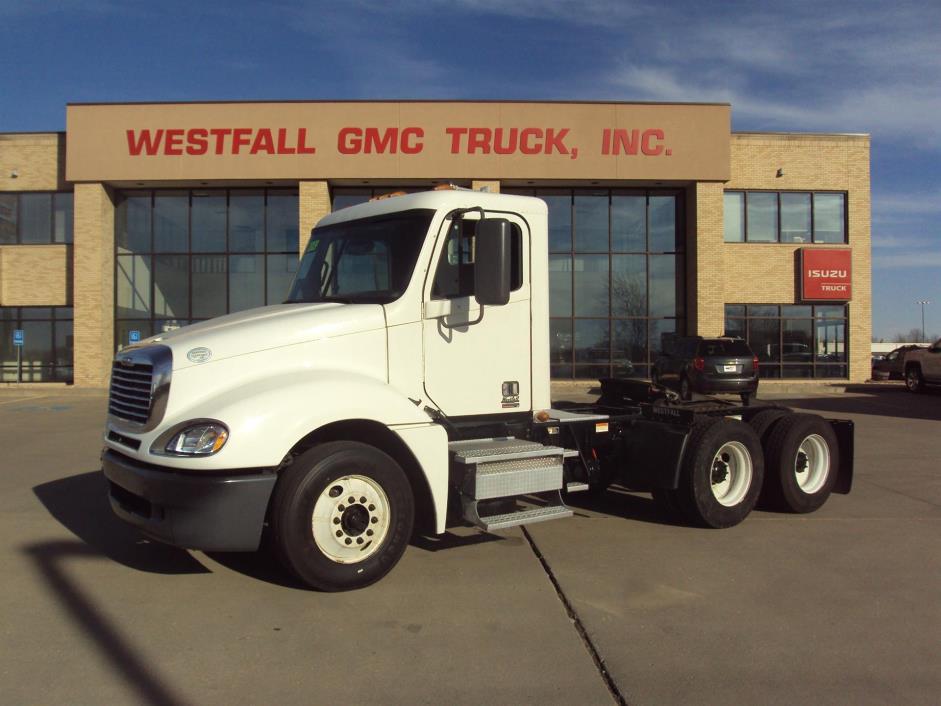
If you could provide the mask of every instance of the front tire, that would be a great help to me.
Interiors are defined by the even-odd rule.
[[[724,528],[736,525],[743,521],[755,506],[763,482],[764,464],[760,441],[755,432],[748,424],[735,420],[710,418],[701,421],[694,426],[686,446],[688,450],[684,458],[676,498],[690,522],[713,528]]]
[[[385,576],[401,558],[411,535],[414,517],[414,502],[409,481],[399,465],[389,456],[376,448],[357,442],[340,441],[323,444],[303,453],[282,473],[274,492],[271,515],[272,536],[280,562],[308,586],[325,591],[341,591],[365,587]]]
[[[799,513],[810,513],[820,508],[827,500],[835,483],[839,464],[839,448],[836,436],[830,424],[817,415],[805,414],[791,414],[779,420],[767,436],[765,457],[766,461],[765,496],[771,505],[781,510]]]

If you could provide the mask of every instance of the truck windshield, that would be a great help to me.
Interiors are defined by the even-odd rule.
[[[307,249],[298,268],[287,302],[389,303],[401,296],[408,284],[434,212],[429,209],[416,209],[331,225],[313,230]]]

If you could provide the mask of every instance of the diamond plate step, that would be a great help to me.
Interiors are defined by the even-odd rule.
[[[454,441],[449,443],[449,451],[454,454],[454,460],[459,463],[466,464],[475,464],[489,461],[534,458],[556,455],[561,456],[565,449],[510,437],[499,437],[495,438]]]
[[[563,505],[558,505],[531,509],[479,518],[473,523],[488,532],[501,529],[544,521],[566,518],[573,516],[573,510]]]
[[[518,459],[475,464],[468,470],[462,489],[464,495],[479,500],[513,496],[561,489],[563,480],[563,468],[560,456],[545,456],[543,457]]]

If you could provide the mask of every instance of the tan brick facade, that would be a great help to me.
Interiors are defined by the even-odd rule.
[[[317,222],[331,211],[330,193],[328,183],[324,181],[301,181],[299,185],[299,254],[303,254],[309,240],[311,230]]]
[[[74,198],[75,215],[74,234],[74,384],[85,387],[101,387],[107,385],[110,372],[110,362],[114,352],[113,335],[114,321],[114,207],[111,191],[102,184],[76,184]]]
[[[745,133],[731,135],[731,177],[728,183],[696,183],[695,294],[690,296],[692,330],[701,335],[718,335],[724,331],[724,307],[725,303],[766,304],[793,304],[799,301],[796,253],[801,247],[815,247],[808,244],[723,243],[723,191],[730,190],[812,191],[816,190],[843,191],[847,192],[847,245],[827,245],[852,249],[853,294],[849,309],[848,345],[850,358],[850,381],[861,382],[870,376],[871,299],[871,265],[869,137],[853,135],[786,135]]]
[[[723,333],[725,303],[789,304],[798,302],[796,250],[807,245],[723,243],[723,194],[725,190],[840,191],[847,193],[849,242],[845,245],[853,251],[853,297],[849,309],[850,380],[861,381],[868,377],[871,322],[871,287],[869,138],[864,136],[748,134],[730,136],[730,178],[728,182],[686,182],[687,238],[687,318],[689,331],[709,336]],[[114,283],[115,191],[119,186],[99,183],[77,183],[74,187],[74,245],[0,245],[0,306],[74,306],[74,376],[76,386],[106,386],[114,347]],[[65,180],[65,136],[59,133],[0,135],[0,191],[60,191],[72,188]],[[302,254],[314,224],[330,211],[330,180],[298,181],[298,251]],[[473,188],[499,192],[502,183],[497,179],[470,179]],[[576,186],[585,182],[567,184],[548,180],[536,186]],[[166,188],[208,186],[204,184],[165,184]],[[258,181],[239,185],[262,186],[266,177],[260,175]],[[150,188],[165,188],[162,182],[148,182]],[[376,175],[362,174],[364,180]]]
[[[55,245],[12,245],[0,246],[0,306],[67,306],[71,304],[71,292],[69,272],[70,254],[70,246],[54,244]]]

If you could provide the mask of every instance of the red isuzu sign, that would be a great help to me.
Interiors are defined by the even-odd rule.
[[[846,301],[851,300],[851,259],[852,251],[848,249],[834,249],[802,248],[801,253],[801,299],[807,301],[823,301],[827,300]]]

